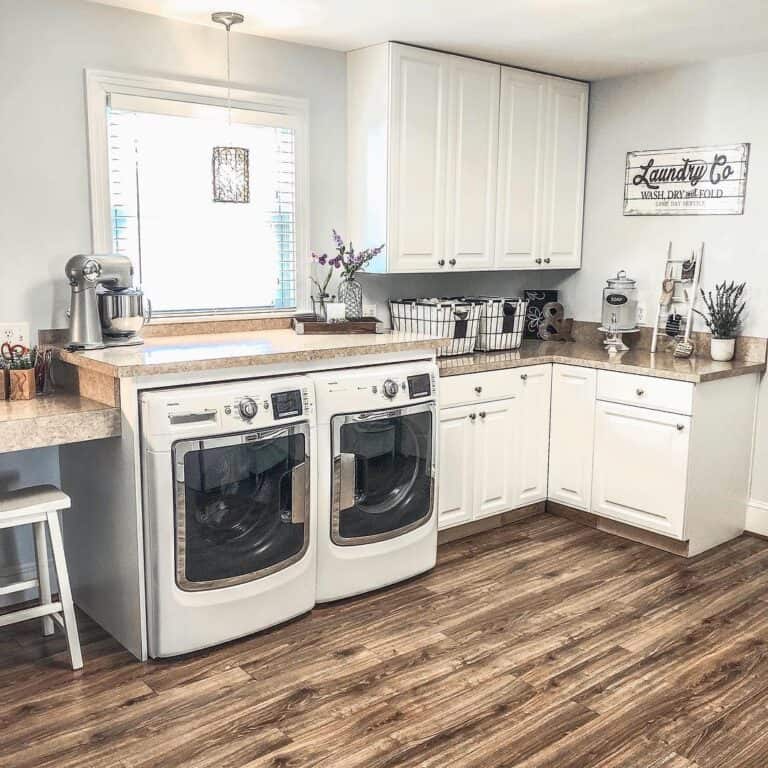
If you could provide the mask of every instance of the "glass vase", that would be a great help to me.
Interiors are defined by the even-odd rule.
[[[345,304],[345,312],[347,319],[359,319],[362,315],[362,304],[363,300],[362,291],[362,287],[358,281],[353,277],[347,277],[340,282],[338,294],[339,300]]]
[[[313,312],[319,322],[327,322],[327,309],[326,305],[331,296],[326,293],[322,293],[315,296],[314,294],[311,298],[313,307]]]

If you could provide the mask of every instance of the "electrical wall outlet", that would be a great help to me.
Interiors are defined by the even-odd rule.
[[[27,347],[30,346],[30,328],[28,322],[18,322],[14,323],[0,323],[0,343],[21,344]]]

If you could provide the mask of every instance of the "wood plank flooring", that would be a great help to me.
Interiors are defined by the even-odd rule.
[[[80,616],[85,669],[71,672],[61,637],[42,639],[38,620],[0,630],[0,768],[185,766],[219,768],[299,767],[360,768],[519,766],[533,768],[766,768],[768,753],[768,542],[746,536],[689,561],[543,513],[527,520],[442,546],[434,572],[386,590],[321,608],[282,627],[204,652],[173,660],[140,664],[84,616]]]

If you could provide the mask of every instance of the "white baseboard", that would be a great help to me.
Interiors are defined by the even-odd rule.
[[[745,527],[746,531],[766,536],[768,536],[768,502],[762,501],[755,499],[750,499],[747,506],[747,511]]]

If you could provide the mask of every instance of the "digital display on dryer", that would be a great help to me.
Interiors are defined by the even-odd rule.
[[[302,415],[302,399],[300,390],[291,390],[282,392],[272,393],[271,397],[274,419],[281,419],[298,416]]]
[[[431,393],[431,386],[429,374],[422,374],[407,377],[410,398],[428,397]]]

